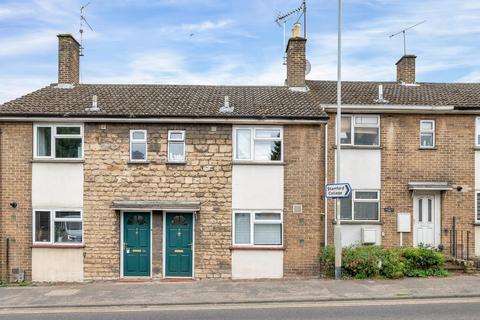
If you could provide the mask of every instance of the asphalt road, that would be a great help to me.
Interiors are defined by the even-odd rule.
[[[419,320],[425,319],[446,320],[480,319],[480,298],[463,298],[459,299],[411,300],[347,302],[297,303],[224,305],[180,306],[164,307],[160,306],[140,307],[104,307],[56,309],[36,309],[0,310],[0,319],[16,320],[20,319],[53,320],[60,319],[91,320],[95,319],[108,320],[162,319],[171,320],[218,320],[222,319],[243,320],[278,320],[282,319],[295,320],[319,319],[340,320],[412,319]]]

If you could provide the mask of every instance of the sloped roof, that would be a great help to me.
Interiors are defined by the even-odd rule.
[[[336,103],[336,81],[307,81],[309,92],[294,92],[283,86],[213,86],[191,85],[123,85],[81,84],[69,89],[62,89],[53,84],[0,106],[0,116],[97,117],[143,118],[166,117],[233,118],[323,119],[325,115],[320,105]],[[419,83],[414,86],[407,86],[394,82],[355,82],[345,81],[342,88],[342,99],[344,104],[357,105],[373,105],[378,97],[378,87],[381,83],[384,88],[384,98],[388,101],[388,105],[451,106],[458,110],[480,110],[480,84],[432,83]],[[233,112],[220,112],[225,96],[229,97]],[[89,111],[93,95],[97,95],[99,111]]]

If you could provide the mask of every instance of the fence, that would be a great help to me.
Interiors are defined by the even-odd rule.
[[[448,229],[449,245],[449,255],[457,259],[468,260],[473,256],[470,253],[470,249],[473,239],[471,230],[465,230],[461,228],[457,225],[457,218],[453,216],[451,229]]]

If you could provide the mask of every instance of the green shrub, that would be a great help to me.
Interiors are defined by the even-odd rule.
[[[388,249],[378,246],[357,246],[342,249],[342,272],[344,276],[359,279],[381,277],[396,279],[406,276],[411,277],[442,276],[448,275],[443,268],[445,260],[443,255],[433,249],[424,247],[414,248],[392,248]],[[325,276],[332,276],[334,273],[334,247],[327,247],[322,249],[320,256],[321,273]]]

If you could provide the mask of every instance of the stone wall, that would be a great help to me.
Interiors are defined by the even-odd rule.
[[[231,243],[231,165],[232,153],[231,126],[215,125],[107,124],[103,131],[100,124],[85,124],[85,173],[84,196],[85,279],[117,279],[120,274],[120,228],[119,213],[111,209],[112,200],[188,200],[201,202],[201,209],[197,216],[195,232],[195,274],[198,278],[231,277],[231,261],[229,247]],[[186,164],[167,164],[167,133],[169,129],[179,129],[186,130]],[[148,133],[148,163],[129,163],[129,129],[146,129]],[[154,255],[154,268],[158,268],[159,257]]]
[[[0,240],[0,281],[17,281],[24,275],[26,280],[31,280],[31,260],[32,226],[31,189],[32,132],[32,123],[0,123]],[[9,205],[14,202],[18,205],[15,209]],[[7,241],[9,242],[7,256]]]
[[[323,146],[324,132],[323,126],[284,126],[284,154],[285,158],[284,185],[285,190],[284,209],[284,237],[286,250],[284,256],[284,276],[289,277],[318,275],[319,262],[318,257],[324,241],[323,199],[322,201],[324,173],[324,150]],[[303,208],[303,213],[293,213],[293,204],[301,204]]]

